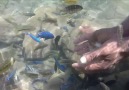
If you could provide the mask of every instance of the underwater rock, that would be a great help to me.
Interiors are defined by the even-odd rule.
[[[9,23],[4,20],[4,18],[0,16],[0,26],[5,27],[9,27]]]
[[[46,85],[45,86],[43,90],[60,90],[60,87],[63,82],[65,82],[65,80],[67,80],[69,76],[70,73],[68,72],[64,73],[57,73],[53,74],[49,80],[48,79],[48,84]],[[56,83],[55,84],[55,82],[56,82]]]

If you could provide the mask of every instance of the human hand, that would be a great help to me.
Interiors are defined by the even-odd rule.
[[[89,51],[90,51],[89,46],[90,43],[90,46],[94,47],[94,44],[97,42],[101,44],[102,44],[108,40],[112,38],[116,38],[117,36],[117,27],[109,28],[105,28],[94,31],[93,28],[92,28],[88,26],[82,26],[79,28],[80,30],[83,34],[77,38],[74,42],[75,46],[75,52],[76,52],[80,55],[81,55]],[[83,42],[82,44],[79,43]],[[87,41],[85,42],[83,41]],[[79,44],[81,45],[78,45]]]
[[[91,37],[85,38],[86,39],[93,41],[96,40],[98,42],[102,43],[102,45],[99,49],[92,51],[91,51],[87,53],[85,52],[89,51],[88,50],[83,48],[88,48],[86,47],[87,43],[88,42],[85,42],[85,46],[84,43],[81,47],[77,47],[74,49],[79,51],[77,51],[79,54],[84,54],[78,63],[76,63],[72,64],[73,67],[78,70],[84,72],[88,74],[103,72],[106,72],[111,70],[114,69],[117,64],[121,59],[126,58],[129,53],[128,52],[128,39],[126,39],[124,40],[122,45],[118,46],[119,42],[116,37],[116,34],[112,34],[110,30],[110,33],[108,30],[108,35],[106,35],[106,31],[105,29],[103,33],[101,28],[101,32],[104,34],[105,31],[105,34],[102,39],[100,38],[99,40],[99,36],[97,37],[96,35],[100,35],[100,36],[102,35],[97,32],[99,34],[93,34],[96,32],[94,32],[89,36]],[[82,38],[83,39],[82,42],[84,39],[83,37],[79,40],[80,42]],[[111,34],[113,35],[111,40]],[[81,52],[81,49],[84,49],[82,50]],[[93,38],[96,37],[95,39]],[[80,49],[80,52],[79,50]],[[85,54],[84,53],[86,53],[86,54]]]

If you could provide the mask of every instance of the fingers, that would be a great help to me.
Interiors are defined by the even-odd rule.
[[[92,32],[93,34],[93,29],[89,26],[80,26],[79,29],[83,34],[84,32],[84,34],[77,38],[74,42],[76,44],[80,43],[81,42],[89,39],[91,35]]]
[[[88,36],[85,34],[83,34],[77,38],[74,42],[74,44],[77,44],[86,40],[88,40]]]
[[[91,64],[85,67],[85,72],[87,73],[91,73],[89,74],[94,73],[110,70],[108,69],[112,68],[110,67],[112,63],[108,61],[109,62],[105,61],[101,61],[101,62]]]
[[[84,43],[80,45],[75,46],[75,47],[74,51],[78,53],[77,54],[81,55],[89,51],[90,51],[89,43],[87,42]]]
[[[85,48],[77,52],[78,55],[82,55],[86,53],[88,51],[87,48]]]
[[[79,29],[82,33],[90,33],[94,30],[92,29],[97,29],[95,28],[90,27],[92,26],[85,25],[84,26],[80,26]]]
[[[97,62],[92,64],[90,64],[86,66],[79,63],[76,63],[72,64],[72,68],[73,67],[78,71],[79,71],[89,74],[98,73],[102,72],[106,72],[113,69],[113,67],[111,66],[113,66],[112,62],[102,60],[101,62]]]
[[[100,57],[101,57],[102,53],[102,50],[100,49],[93,51],[87,53],[82,56],[80,60],[83,58],[84,60],[85,58],[86,63],[84,64],[87,64],[93,62],[93,60],[95,60]]]
[[[80,72],[85,72],[85,66],[84,66],[79,63],[73,63],[72,66],[74,68],[76,68],[74,69]]]

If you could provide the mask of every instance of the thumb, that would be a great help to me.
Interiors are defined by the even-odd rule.
[[[87,53],[82,56],[79,61],[80,64],[87,64],[93,61],[93,60],[97,60],[103,56],[107,55],[107,53],[105,53],[105,48],[102,47],[98,49]]]

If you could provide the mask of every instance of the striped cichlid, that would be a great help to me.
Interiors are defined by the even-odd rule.
[[[76,4],[78,1],[79,0],[64,0],[66,4]]]

